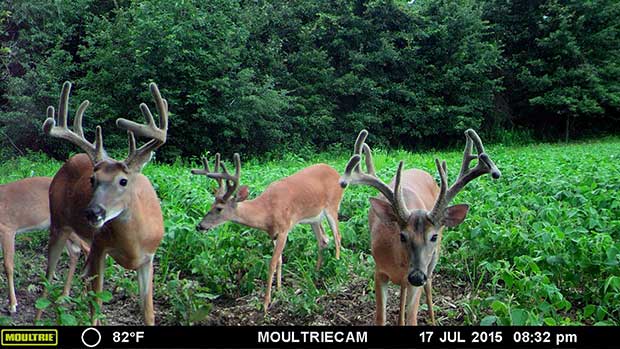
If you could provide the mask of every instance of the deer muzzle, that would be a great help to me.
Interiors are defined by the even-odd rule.
[[[425,273],[420,270],[412,270],[408,275],[408,280],[410,284],[417,287],[422,286],[424,285],[427,280],[427,277]]]
[[[84,214],[87,220],[92,226],[96,227],[100,227],[105,221],[106,215],[106,211],[104,207],[98,204],[90,206],[84,210]]]
[[[199,231],[206,232],[212,228],[210,225],[205,225],[201,222],[196,226],[196,230]]]

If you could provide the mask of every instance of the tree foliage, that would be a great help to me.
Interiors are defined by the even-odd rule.
[[[505,89],[513,93],[508,96],[508,102],[519,123],[532,127],[547,128],[555,126],[560,128],[564,122],[578,117],[581,125],[600,130],[611,125],[603,120],[617,121],[619,116],[620,80],[619,60],[620,56],[620,25],[617,20],[620,13],[620,3],[612,0],[566,1],[551,0],[547,1],[512,1],[498,0],[488,2],[486,16],[488,20],[496,21],[494,31],[504,50],[503,74],[505,78]]]
[[[361,128],[370,128],[374,142],[394,147],[443,146],[469,126],[477,128],[488,136],[516,127],[535,129],[544,124],[551,134],[563,129],[567,117],[592,130],[600,130],[602,121],[616,125],[620,107],[619,4],[612,0],[587,1],[419,0],[412,2],[389,0],[297,1],[159,0],[75,1],[9,0],[0,5],[0,24],[6,29],[1,38],[0,61],[4,69],[0,75],[0,143],[7,149],[41,149],[60,155],[72,147],[43,137],[39,129],[47,106],[56,104],[62,82],[69,79],[75,83],[71,104],[75,108],[83,98],[92,101],[85,120],[87,132],[102,124],[107,148],[125,149],[125,135],[113,125],[117,116],[141,120],[138,104],[151,102],[147,83],[157,82],[171,110],[170,144],[162,148],[164,157],[202,154],[205,150],[257,154],[308,147],[320,150],[350,142]]]

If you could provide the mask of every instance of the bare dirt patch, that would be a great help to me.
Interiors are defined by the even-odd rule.
[[[204,325],[322,325],[328,326],[337,325],[373,325],[375,311],[374,294],[369,294],[368,281],[360,276],[354,276],[346,289],[339,293],[326,295],[316,300],[322,310],[310,315],[301,315],[288,307],[285,301],[276,297],[266,316],[258,305],[262,304],[263,291],[257,291],[247,296],[235,299],[222,298],[214,301],[213,309]],[[434,305],[438,325],[453,325],[462,324],[463,316],[462,309],[455,303],[466,290],[463,286],[451,285],[449,280],[442,280],[440,275],[436,275],[433,287]],[[398,312],[399,287],[390,287],[387,310],[389,324],[397,324]],[[426,324],[430,321],[428,313],[424,308],[418,315],[419,324]]]

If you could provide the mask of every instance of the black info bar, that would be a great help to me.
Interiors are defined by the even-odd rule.
[[[318,326],[304,327],[299,326],[255,327],[242,326],[236,327],[186,327],[182,326],[140,327],[103,326],[97,327],[77,327],[25,328],[2,328],[2,347],[28,347],[91,348],[241,348],[330,347],[368,348],[383,347],[418,348],[608,348],[616,347],[619,327],[482,327],[468,326],[446,327],[376,327],[372,326],[350,327],[322,327]]]

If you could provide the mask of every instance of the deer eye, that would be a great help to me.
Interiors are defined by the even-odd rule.
[[[434,236],[433,234],[430,240],[432,242],[436,242],[438,237],[438,234],[434,234]]]
[[[120,179],[119,184],[124,187],[126,186],[128,182],[127,179],[123,178],[124,179]]]
[[[406,237],[404,233],[400,233],[400,238],[401,242],[404,242],[402,243],[406,242]]]
[[[218,214],[219,213],[222,211],[222,208],[220,207],[216,207],[215,210]]]

